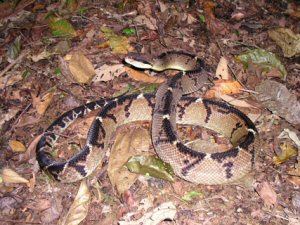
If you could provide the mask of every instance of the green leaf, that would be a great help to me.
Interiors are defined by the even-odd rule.
[[[73,27],[67,20],[63,19],[55,19],[51,18],[49,25],[50,28],[52,32],[52,35],[56,37],[74,37],[77,35],[75,30]]]
[[[287,75],[287,72],[284,66],[276,56],[276,55],[263,49],[254,49],[246,52],[237,56],[236,57],[237,61],[242,62],[245,68],[248,68],[250,62],[257,65],[258,66],[264,71],[262,72],[268,72],[275,68],[277,68],[280,72],[282,76],[282,79],[285,79]]]
[[[162,161],[161,159],[154,156],[134,156],[129,159],[125,165],[128,169],[132,172],[149,176],[165,180],[172,182],[174,181],[174,177],[173,179],[174,174],[173,170],[170,165]]]
[[[191,201],[195,198],[201,196],[199,197],[203,196],[203,193],[195,191],[189,191],[191,192],[187,192],[181,199],[184,201],[188,201],[187,202]]]
[[[206,19],[205,21],[205,16],[201,14],[200,13],[199,18],[202,23],[205,23]]]
[[[134,28],[126,28],[124,29],[123,29],[122,33],[127,36],[132,36],[136,34],[134,33],[136,33]]]
[[[60,76],[62,74],[61,69],[57,67],[56,69],[55,67],[54,73],[56,76]]]

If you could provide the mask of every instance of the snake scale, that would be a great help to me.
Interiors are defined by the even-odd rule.
[[[168,69],[182,70],[159,87],[156,94],[134,94],[108,99],[103,99],[85,104],[64,113],[47,128],[37,145],[36,152],[37,160],[41,168],[52,175],[55,179],[64,182],[74,182],[89,176],[101,162],[113,134],[119,126],[137,121],[152,121],[151,131],[153,145],[158,155],[162,160],[171,164],[176,175],[190,182],[205,184],[220,184],[233,182],[247,174],[253,168],[255,159],[255,150],[258,144],[258,135],[254,124],[247,116],[237,109],[224,102],[187,96],[189,94],[198,90],[204,91],[210,87],[212,76],[204,70],[202,61],[193,55],[185,52],[171,51],[162,54],[151,60],[129,57],[124,60],[135,67],[160,71]],[[85,146],[76,154],[67,160],[63,161],[56,161],[51,155],[52,148],[62,132],[79,117],[83,117],[91,111],[101,108],[89,130]],[[197,125],[216,131],[230,140],[232,147],[226,151],[208,153],[203,149],[197,151],[186,146],[178,137],[176,130],[176,124]]]

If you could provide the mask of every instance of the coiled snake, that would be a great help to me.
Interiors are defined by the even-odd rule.
[[[103,99],[85,104],[66,112],[51,124],[41,137],[36,149],[37,160],[41,168],[49,173],[56,179],[63,182],[74,182],[82,179],[90,175],[100,163],[113,133],[121,125],[137,121],[152,121],[152,142],[159,157],[166,162],[170,163],[176,175],[190,182],[206,184],[220,184],[233,182],[247,174],[254,167],[255,155],[255,150],[258,144],[257,131],[254,125],[248,117],[240,111],[227,103],[205,99],[184,96],[195,91],[207,89],[211,84],[211,75],[203,69],[201,60],[191,54],[173,51],[162,54],[152,60],[128,58],[124,61],[140,68],[162,71],[166,69],[182,70],[187,72],[180,72],[160,86],[155,96],[151,94],[133,94],[110,99]],[[73,122],[79,117],[84,117],[87,113],[98,108],[102,108],[90,127],[85,145],[82,150],[66,161],[61,162],[54,160],[50,153],[60,134]],[[176,124],[197,125],[216,131],[229,139],[233,147],[226,151],[220,152],[207,153],[205,149],[198,151],[192,149],[183,144],[179,139],[176,130]]]

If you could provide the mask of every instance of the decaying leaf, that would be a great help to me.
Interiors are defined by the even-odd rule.
[[[125,72],[124,66],[123,64],[107,65],[106,64],[95,70],[96,74],[97,75],[93,78],[93,82],[107,81],[111,80]]]
[[[280,154],[273,157],[273,162],[277,165],[278,165],[288,160],[292,157],[297,156],[298,152],[296,147],[287,142],[285,142],[280,144],[281,152]]]
[[[136,128],[131,130],[128,132],[121,132],[117,134],[116,139],[113,146],[111,150],[110,158],[107,171],[108,171],[108,175],[111,183],[117,190],[119,194],[123,193],[131,187],[131,186],[136,180],[138,176],[137,174],[131,173],[128,170],[124,165],[132,155],[143,154],[143,152],[147,152],[149,150],[151,143],[150,135],[147,129],[141,128]]]
[[[101,30],[106,38],[108,39],[108,43],[114,53],[119,54],[126,54],[131,51],[133,51],[133,47],[129,44],[129,41],[127,37],[123,36],[116,35],[110,28],[105,27],[101,27]]]
[[[289,122],[293,124],[300,124],[300,103],[297,99],[297,96],[293,94],[282,84],[278,82],[271,80],[265,80],[260,84],[256,86],[255,91],[260,94],[254,96],[258,99],[258,100],[262,102],[263,106],[267,108],[276,114],[284,118]]]
[[[282,76],[282,79],[285,79],[287,75],[287,72],[284,66],[276,56],[276,55],[263,49],[254,49],[246,52],[235,57],[240,62],[242,62],[245,68],[248,68],[249,64],[252,63],[262,69],[263,72],[267,73],[271,71],[271,70],[275,68],[279,70]]]
[[[145,25],[148,29],[153,30],[157,30],[156,20],[153,17],[144,15],[140,15],[138,16],[134,19],[134,23],[135,22],[139,25]]]
[[[52,35],[56,37],[73,37],[77,36],[77,34],[75,30],[71,24],[65,19],[62,19],[55,16],[50,16],[48,17],[49,21],[49,26],[52,32]]]
[[[129,67],[125,67],[125,71],[127,72],[128,76],[135,80],[140,81],[147,83],[162,83],[166,80],[164,78],[158,77],[154,77],[147,74],[133,69]]]
[[[291,57],[296,56],[300,54],[300,34],[295,34],[292,30],[285,28],[279,28],[277,29],[268,31],[269,36],[276,42],[276,44],[280,46],[282,50],[285,57]]]
[[[3,182],[6,183],[28,183],[30,182],[26,179],[22,177],[17,173],[11,169],[7,168],[5,168],[2,170],[2,174],[1,174]]]
[[[158,206],[158,207],[147,213],[141,218],[135,221],[132,221],[131,217],[132,213],[129,213],[127,217],[126,218],[126,214],[122,219],[122,220],[117,222],[120,225],[142,225],[140,224],[147,225],[157,225],[161,222],[168,219],[169,220],[174,220],[176,213],[176,206],[171,202],[166,202],[162,204]]]
[[[72,55],[72,56],[69,63],[69,69],[74,78],[78,83],[82,83],[85,84],[90,82],[96,73],[92,64],[89,60],[89,59],[84,56],[81,52],[77,52]]]
[[[80,185],[78,192],[65,218],[62,219],[59,224],[62,225],[75,225],[80,224],[80,222],[84,220],[87,215],[90,201],[90,192],[86,182],[86,180],[83,180]]]
[[[174,177],[173,179],[174,173],[172,167],[168,164],[164,162],[159,158],[155,156],[134,156],[130,158],[126,164],[126,167],[132,172],[162,179],[172,182],[174,181]]]
[[[51,102],[54,95],[54,93],[52,92],[50,92],[46,94],[42,97],[34,97],[33,100],[33,104],[36,109],[38,114],[41,115],[43,115],[47,109]]]
[[[9,143],[9,145],[13,152],[25,152],[26,150],[26,148],[23,143],[20,142],[16,140],[10,140]]]

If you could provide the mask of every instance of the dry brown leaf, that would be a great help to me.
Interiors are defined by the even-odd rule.
[[[96,73],[92,64],[89,60],[89,59],[84,56],[81,52],[77,52],[72,55],[72,56],[69,63],[69,69],[75,80],[79,83],[86,84],[90,82]]]
[[[127,168],[124,167],[124,165],[128,160],[132,156],[137,155],[141,155],[141,151],[148,151],[149,147],[151,144],[150,134],[149,134],[148,130],[141,128],[135,128],[129,132],[122,132],[118,133],[114,144],[112,148],[109,162],[107,172],[108,170],[108,175],[110,180],[112,184],[117,190],[119,194],[121,194],[128,190],[135,181],[139,175],[132,173],[130,173]]]
[[[7,110],[9,111],[6,113],[1,110],[0,113],[1,111],[0,116],[0,130],[2,129],[2,125],[6,122],[12,119],[19,111],[19,109],[15,108],[11,108]]]
[[[16,140],[10,140],[9,143],[9,145],[13,152],[25,152],[26,150],[26,148],[23,143],[20,142]]]
[[[258,191],[258,193],[264,202],[266,206],[273,206],[277,204],[277,195],[273,188],[272,188],[268,182],[264,182],[263,181],[262,186]]]
[[[297,186],[300,186],[300,162],[297,162],[299,163],[295,166],[297,167],[289,170],[288,173],[291,176],[288,179],[290,182]]]
[[[123,64],[107,65],[106,64],[95,70],[96,74],[97,75],[93,78],[93,82],[107,81],[111,80],[125,72],[124,66]]]
[[[80,222],[84,220],[87,215],[90,201],[90,192],[86,182],[86,180],[83,180],[80,185],[78,192],[65,218],[64,218],[58,223],[61,225],[75,225],[80,224]]]
[[[228,70],[228,62],[226,58],[225,57],[221,57],[221,58],[217,67],[216,72],[215,74],[218,79],[229,80],[231,79],[231,77]]]
[[[26,185],[29,181],[26,179],[22,177],[17,173],[11,169],[7,168],[4,168],[1,175],[4,183],[26,183]]]
[[[164,78],[156,77],[151,76],[147,74],[133,69],[129,67],[125,67],[125,71],[127,72],[128,76],[137,81],[141,81],[147,83],[162,83],[166,80]]]
[[[34,97],[33,100],[33,104],[36,109],[38,114],[41,115],[43,115],[47,109],[51,102],[54,95],[54,93],[50,92],[46,94],[41,98],[42,97]]]
[[[228,80],[223,80],[219,79],[219,80],[214,81],[214,85],[210,90],[206,92],[205,97],[208,98],[212,98],[217,97],[221,95],[225,95],[230,94],[228,95],[238,94],[242,92],[241,89],[243,89],[243,88],[238,81]]]

